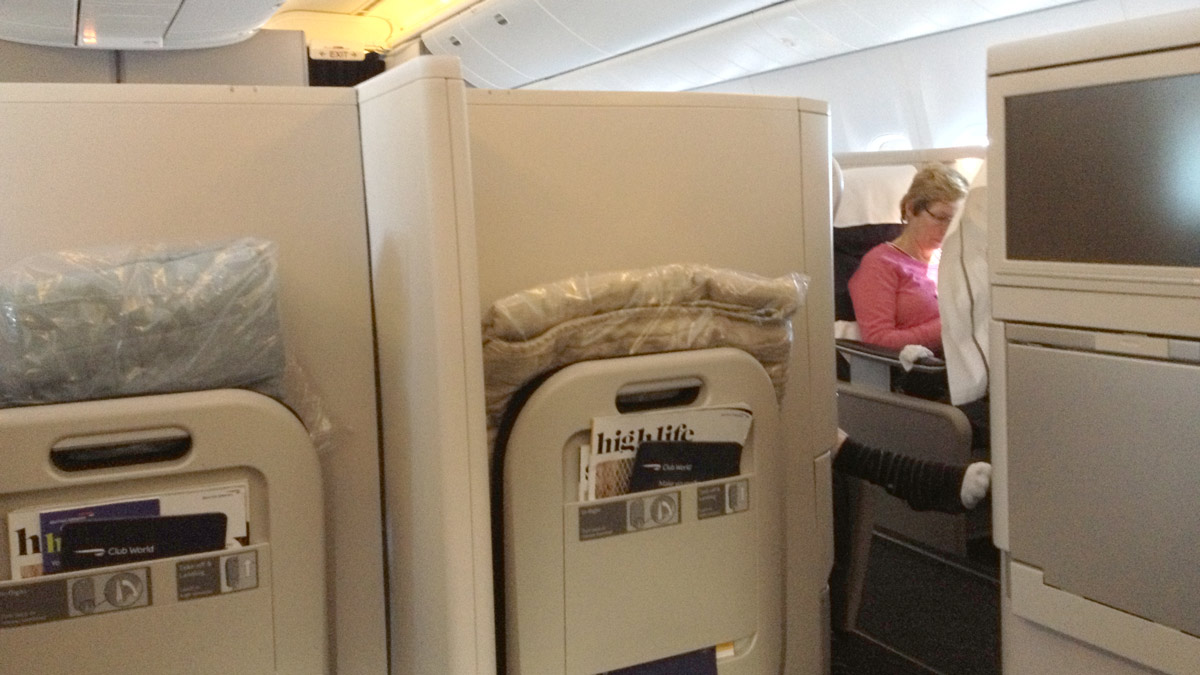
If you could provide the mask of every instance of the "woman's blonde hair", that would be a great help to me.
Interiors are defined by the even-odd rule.
[[[900,203],[902,221],[906,222],[909,210],[915,214],[925,210],[931,204],[938,202],[954,203],[965,198],[968,190],[968,183],[962,175],[949,166],[938,163],[924,166],[915,175],[909,188]],[[910,207],[907,211],[906,205]]]

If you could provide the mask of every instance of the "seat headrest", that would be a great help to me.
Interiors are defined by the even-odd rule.
[[[897,165],[893,166],[865,167],[842,169],[843,183],[840,203],[834,215],[834,227],[848,227],[871,223],[894,223],[900,220],[900,202],[910,186],[917,169],[911,165]]]

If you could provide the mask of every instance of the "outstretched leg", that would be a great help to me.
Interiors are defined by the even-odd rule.
[[[986,462],[976,462],[969,465],[958,465],[918,459],[865,445],[851,439],[839,428],[833,466],[837,471],[884,487],[889,493],[907,502],[911,508],[918,511],[931,510],[949,513],[959,513],[976,507],[987,494],[990,487],[991,465]]]

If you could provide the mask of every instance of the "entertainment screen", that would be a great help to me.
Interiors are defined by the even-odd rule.
[[[1005,98],[1006,205],[1007,217],[1006,244],[1008,260],[1200,268],[1200,75],[1194,74],[1012,96]]]

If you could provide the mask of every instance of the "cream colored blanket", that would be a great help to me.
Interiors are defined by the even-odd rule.
[[[554,369],[584,360],[715,347],[740,348],[758,359],[771,378],[778,398],[783,394],[792,339],[791,317],[804,301],[808,279],[796,272],[772,279],[742,272],[695,265],[675,264],[639,270],[583,275],[534,288],[497,300],[484,316],[483,346],[489,438],[493,438],[512,395],[532,378]]]

